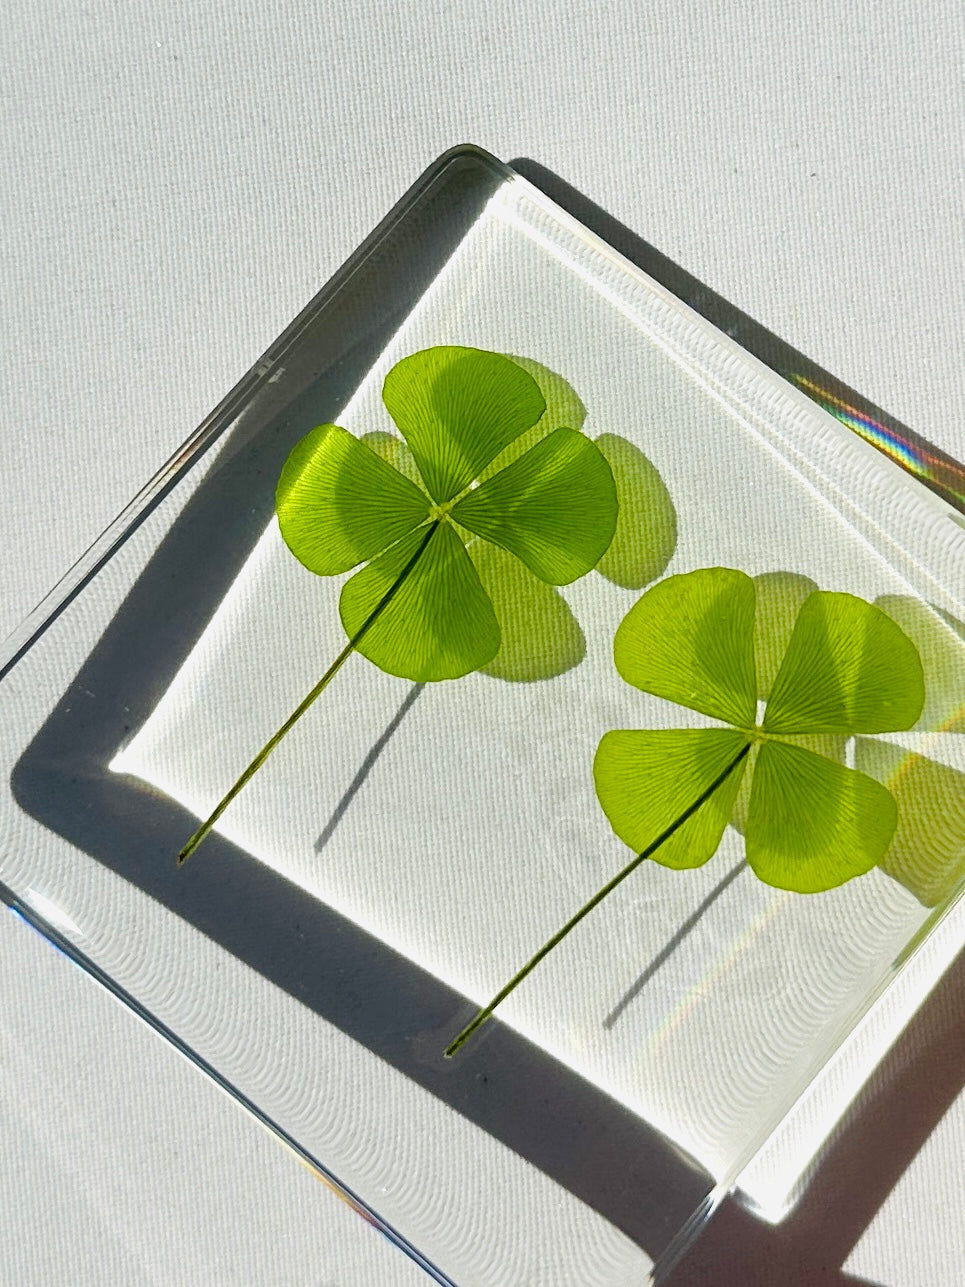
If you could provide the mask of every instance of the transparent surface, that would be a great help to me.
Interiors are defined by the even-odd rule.
[[[638,1284],[676,1254],[721,1193],[736,1186],[766,1215],[777,1217],[836,1116],[959,945],[963,910],[955,901],[964,867],[962,705],[965,531],[952,510],[498,164],[467,150],[440,161],[272,350],[89,562],[99,566],[4,677],[2,871],[9,896],[63,938],[455,1283]],[[355,657],[235,802],[188,866],[175,868],[177,850],[345,643],[336,609],[342,579],[314,578],[284,549],[273,515],[273,486],[291,445],[316,424],[333,420],[358,434],[391,427],[379,394],[386,371],[404,355],[433,344],[461,344],[528,356],[565,376],[587,405],[586,434],[620,434],[647,452],[676,501],[679,536],[668,574],[710,565],[805,574],[824,588],[908,603],[939,657],[944,686],[919,729],[882,738],[918,826],[913,842],[944,855],[937,868],[873,872],[826,894],[800,896],[761,885],[742,864],[742,839],[732,827],[707,866],[682,872],[647,864],[576,930],[502,1006],[498,1020],[451,1062],[441,1052],[465,1021],[629,857],[595,800],[590,764],[605,730],[696,724],[700,719],[625,685],[612,667],[612,635],[637,595],[594,574],[561,591],[587,637],[585,660],[557,679],[515,684],[481,675],[416,687]],[[851,745],[850,765],[874,750]]]

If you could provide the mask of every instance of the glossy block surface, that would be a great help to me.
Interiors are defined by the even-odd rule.
[[[692,1235],[719,1193],[738,1186],[764,1214],[777,1217],[837,1113],[954,952],[961,930],[962,703],[965,531],[954,511],[574,222],[526,182],[480,153],[462,151],[438,162],[118,526],[6,676],[2,871],[10,896],[98,970],[415,1248],[444,1282],[637,1283]],[[648,864],[572,936],[501,1009],[498,1023],[455,1061],[443,1061],[443,1048],[471,1013],[628,858],[597,804],[590,767],[601,734],[612,727],[674,727],[676,712],[622,683],[612,664],[613,632],[637,595],[594,575],[561,592],[587,639],[585,660],[556,679],[514,684],[482,674],[426,687],[384,675],[357,656],[220,821],[217,832],[183,871],[173,862],[180,845],[343,645],[337,610],[340,581],[311,577],[284,549],[273,515],[274,484],[291,445],[316,424],[334,420],[356,434],[391,428],[379,395],[386,372],[404,355],[434,344],[461,344],[527,356],[566,376],[587,406],[586,434],[618,434],[647,452],[677,503],[678,539],[668,573],[715,565],[807,575],[823,588],[902,603],[927,633],[946,682],[915,733],[888,736],[889,771],[942,861],[869,876],[807,898],[763,886],[746,869],[735,829],[708,865],[681,873]]]

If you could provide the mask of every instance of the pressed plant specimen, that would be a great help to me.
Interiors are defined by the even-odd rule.
[[[648,590],[625,616],[614,637],[614,662],[622,678],[637,689],[717,721],[715,726],[610,731],[600,740],[593,766],[597,797],[615,833],[638,854],[541,948],[456,1037],[445,1052],[452,1056],[540,961],[608,894],[649,858],[671,868],[696,868],[713,857],[731,820],[743,831],[748,865],[767,884],[803,893],[821,892],[867,872],[884,858],[897,829],[898,809],[894,794],[882,783],[843,762],[849,738],[912,729],[926,702],[923,666],[915,644],[885,610],[850,594],[819,591],[806,578],[783,574],[755,579],[736,569],[713,567],[668,577]]]
[[[583,637],[569,609],[554,589],[598,569],[620,585],[638,588],[662,572],[676,541],[676,517],[666,488],[642,452],[614,434],[592,441],[579,429],[586,411],[568,383],[534,362],[474,348],[443,346],[419,351],[397,362],[385,379],[382,402],[403,437],[377,430],[360,439],[336,424],[320,425],[296,444],[282,469],[275,506],[283,540],[301,564],[322,577],[359,569],[342,587],[339,610],[348,641],[318,682],[257,755],[180,852],[179,863],[189,857],[236,795],[355,651],[388,673],[420,682],[452,680],[482,668],[503,679],[538,679],[562,672],[582,658]]]

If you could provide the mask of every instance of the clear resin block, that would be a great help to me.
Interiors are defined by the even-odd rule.
[[[765,1219],[779,1219],[834,1122],[960,946],[965,916],[959,897],[965,861],[965,533],[956,511],[596,238],[510,169],[469,148],[439,160],[8,647],[4,702],[1,878],[9,901],[147,1017],[398,1238],[438,1281],[482,1287],[636,1287],[673,1262],[724,1193],[735,1191]],[[930,686],[923,718],[911,732],[850,740],[845,762],[880,777],[898,798],[904,832],[883,866],[824,894],[790,894],[755,879],[734,826],[706,865],[679,872],[648,861],[553,951],[454,1060],[442,1052],[467,1019],[632,855],[612,831],[593,791],[593,753],[607,729],[676,727],[701,721],[623,683],[613,666],[613,633],[638,594],[592,573],[560,591],[586,639],[583,661],[553,678],[518,683],[476,672],[453,682],[411,684],[354,656],[228,809],[190,863],[177,867],[178,849],[346,643],[337,608],[343,578],[313,577],[284,547],[274,513],[274,488],[289,450],[314,425],[335,421],[356,435],[393,429],[380,395],[385,374],[404,356],[433,345],[463,345],[531,358],[565,377],[586,404],[586,435],[616,434],[645,451],[675,501],[678,537],[665,575],[706,567],[790,573],[891,608],[921,650]]]

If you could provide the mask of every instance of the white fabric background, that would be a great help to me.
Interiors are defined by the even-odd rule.
[[[765,0],[755,3],[515,2],[210,0],[209,4],[41,0],[5,11],[0,44],[0,254],[0,460],[0,630],[11,628],[203,417],[433,158],[455,142],[474,141],[506,159],[525,155],[548,167],[729,300],[928,438],[965,458],[965,335],[964,10],[960,4]],[[204,1080],[10,915],[0,919],[0,1243],[4,1281],[30,1283],[410,1284],[422,1276],[326,1192]],[[965,1260],[960,1159],[965,1152],[965,1098],[959,1095],[853,1252],[845,1271],[894,1287],[959,1285]],[[952,1032],[965,1006],[951,998],[943,1021]],[[901,1137],[900,1119],[879,1124]]]

